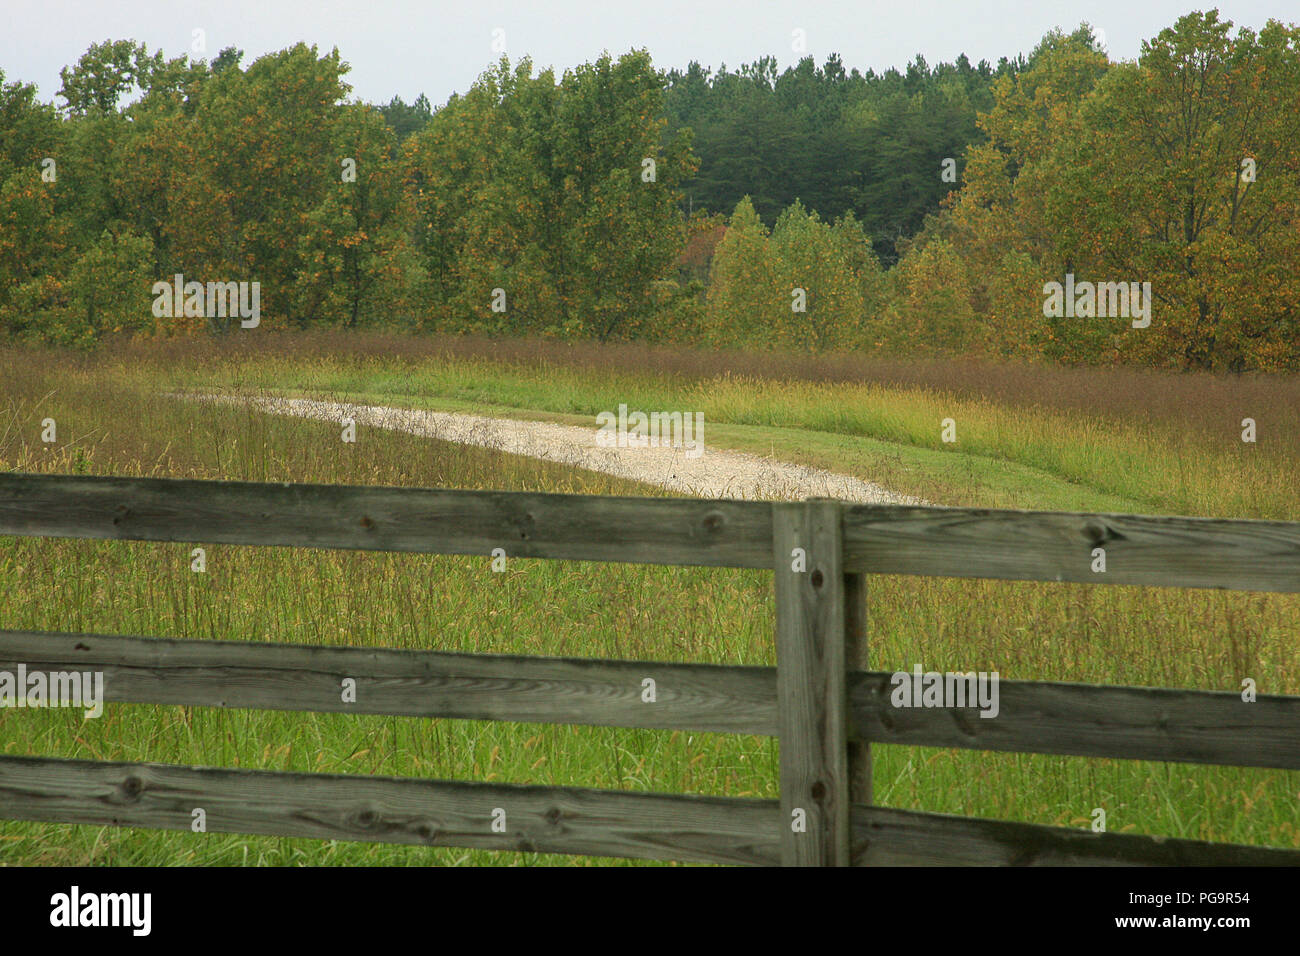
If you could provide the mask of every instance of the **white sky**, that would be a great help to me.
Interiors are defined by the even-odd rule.
[[[506,52],[513,60],[528,54],[538,66],[570,67],[592,59],[606,49],[616,55],[634,47],[647,47],[658,67],[683,67],[693,58],[710,67],[735,67],[766,54],[776,55],[781,69],[800,58],[792,50],[792,30],[805,30],[807,52],[821,64],[829,53],[838,51],[847,68],[901,68],[920,51],[932,65],[965,52],[973,63],[1029,52],[1043,34],[1054,26],[1070,30],[1085,20],[1103,32],[1113,59],[1135,59],[1142,43],[1188,11],[1214,6],[1214,0],[899,0],[829,0],[722,2],[715,0],[538,0],[532,3],[495,0],[420,3],[407,0],[143,0],[0,0],[0,67],[6,79],[37,83],[42,99],[53,100],[59,88],[59,68],[74,63],[92,42],[129,37],[173,56],[189,53],[196,27],[206,31],[207,60],[230,44],[245,50],[245,62],[301,40],[327,50],[335,45],[352,68],[347,77],[355,97],[384,103],[397,93],[410,103],[422,91],[438,106],[454,91],[463,91],[499,56],[492,51],[493,29],[504,29]],[[1258,29],[1270,18],[1300,21],[1300,0],[1219,0],[1221,17]]]

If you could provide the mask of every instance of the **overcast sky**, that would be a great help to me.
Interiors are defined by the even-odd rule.
[[[512,60],[528,54],[538,66],[568,67],[596,58],[605,48],[615,55],[644,45],[660,68],[683,67],[693,59],[714,68],[724,63],[733,68],[767,53],[776,56],[781,69],[801,58],[792,48],[794,31],[803,30],[807,53],[820,62],[837,51],[849,69],[902,67],[919,52],[932,64],[966,53],[972,62],[1029,52],[1043,34],[1054,27],[1070,30],[1085,20],[1101,31],[1113,59],[1135,59],[1143,42],[1186,12],[1215,5],[1194,0],[814,0],[737,3],[714,0],[538,0],[534,2],[487,0],[423,3],[406,0],[125,0],[0,0],[0,67],[6,79],[37,83],[42,99],[52,100],[60,89],[59,68],[74,63],[92,42],[130,37],[172,56],[190,53],[195,29],[204,30],[207,60],[231,44],[245,51],[245,62],[302,40],[327,51],[336,45],[352,69],[347,78],[358,98],[386,103],[395,93],[410,102],[422,91],[438,106],[453,92],[465,90],[500,55],[493,50],[494,31]],[[1300,21],[1300,0],[1224,0],[1217,4],[1224,18],[1258,29],[1270,18]]]

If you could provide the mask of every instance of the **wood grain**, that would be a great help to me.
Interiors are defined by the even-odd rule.
[[[782,860],[785,865],[812,866],[845,866],[850,862],[849,794],[846,703],[845,597],[840,540],[840,505],[831,501],[773,505],[780,786],[783,821]],[[794,570],[792,554],[797,547],[806,553],[806,570]],[[791,816],[801,809],[806,817],[806,832],[795,832]]]
[[[305,547],[379,551],[490,555],[499,546],[510,557],[707,566],[771,567],[771,511],[768,502],[666,498],[643,498],[286,483],[254,483],[166,479],[35,475],[0,473],[0,534]]]
[[[0,631],[0,670],[12,671],[20,661],[31,670],[103,671],[107,700],[223,707],[595,725],[769,735],[776,734],[776,673],[772,668],[495,655],[77,634]],[[340,683],[345,676],[356,680],[356,703],[343,703]],[[655,679],[656,701],[642,701],[642,679]]]
[[[845,505],[844,516],[845,565],[849,570],[869,573],[1186,587],[1285,592],[1300,592],[1300,522],[1289,522],[874,505]],[[1106,572],[1091,571],[1093,548],[1106,550]]]
[[[866,575],[858,574],[844,574],[846,686],[850,686],[855,674],[865,672],[868,664],[866,588]],[[853,804],[874,804],[872,764],[869,738],[865,734],[855,733],[850,712],[848,748],[849,799]],[[852,707],[851,700],[845,706]]]
[[[778,857],[778,805],[768,801],[371,776],[281,772],[2,756],[0,760],[0,815],[14,819],[190,831],[195,807],[205,810],[207,831],[417,845],[740,864],[776,864]],[[505,810],[504,833],[491,830],[495,809]]]
[[[0,631],[0,670],[13,671],[20,662],[32,670],[103,670],[108,701],[581,724],[778,735],[776,668],[461,654],[437,652],[14,631]],[[1262,694],[1252,704],[1229,692],[1000,680],[998,717],[981,719],[975,709],[894,708],[890,672],[847,673],[849,741],[919,746],[1300,769],[1300,697]],[[343,704],[338,690],[343,675],[355,678],[361,692],[356,704]],[[641,703],[642,677],[656,678],[657,703]]]
[[[104,762],[0,755],[0,816],[11,819],[190,831],[195,807],[204,809],[208,831],[351,841],[752,865],[778,865],[783,821],[778,801],[378,777]],[[1080,830],[862,806],[852,807],[853,863],[860,865],[1300,865],[1300,851]],[[505,810],[505,832],[491,831],[494,809]]]
[[[854,735],[878,743],[1228,765],[1300,769],[1300,696],[1261,695],[1252,703],[1243,702],[1239,693],[1027,681],[999,680],[999,714],[991,718],[980,717],[977,709],[897,708],[890,703],[891,674],[857,673],[850,676],[850,709]]]

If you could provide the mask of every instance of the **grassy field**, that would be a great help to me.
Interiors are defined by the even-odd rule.
[[[706,444],[766,454],[858,474],[894,489],[951,505],[1104,510],[1287,519],[1300,517],[1300,380],[1175,376],[1138,370],[1041,369],[973,364],[906,365],[864,359],[786,360],[744,354],[676,352],[649,346],[577,347],[559,344],[371,339],[345,354],[326,336],[280,343],[247,361],[237,352],[190,359],[176,378],[180,387],[197,377],[214,385],[441,409],[558,420],[593,427],[596,413],[619,407],[703,412],[708,427]],[[950,417],[956,425],[957,442],[941,442],[941,422]],[[1258,441],[1241,441],[1244,418],[1256,420]]]
[[[51,352],[0,351],[0,470],[661,495],[657,489],[545,463],[396,433],[361,429],[356,445],[341,443],[337,426],[164,397],[173,388],[237,388],[595,424],[595,412],[618,407],[704,412],[705,442],[841,470],[938,503],[1299,519],[1300,388],[1295,380],[1235,380],[1142,374],[723,355],[644,348],[317,336],[267,340],[256,348],[187,343],[83,357]],[[512,560],[506,574],[491,574],[488,559],[209,546],[207,574],[189,571],[190,544],[1,539],[0,627],[655,660],[773,664],[771,576],[764,572]],[[0,711],[4,753],[776,797],[776,745],[769,739],[722,735],[111,704],[99,721],[68,711]],[[1300,693],[1300,603],[1295,596],[882,577],[869,582],[870,659],[873,669],[996,670],[1004,677],[1230,690],[1252,676],[1263,693]],[[876,800],[883,805],[1081,827],[1103,806],[1111,830],[1299,847],[1300,778],[1289,772],[877,746]],[[594,862],[578,858],[0,822],[0,863],[510,864]],[[1241,443],[1241,418],[1258,421],[1259,442]],[[40,421],[57,420],[58,442],[40,442]],[[941,419],[955,419],[958,442],[940,442]]]

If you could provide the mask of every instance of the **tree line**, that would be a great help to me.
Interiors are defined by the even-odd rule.
[[[1029,55],[997,63],[912,64],[880,75],[806,58],[779,74],[772,57],[734,69],[656,70],[646,50],[601,58],[561,73],[503,59],[437,109],[425,97],[373,106],[350,98],[346,62],[303,43],[244,64],[242,52],[227,48],[210,62],[169,58],[128,39],[97,44],[63,73],[58,106],[38,100],[34,86],[0,77],[0,328],[17,337],[86,347],[111,334],[192,334],[230,329],[229,315],[156,315],[151,290],[158,280],[257,281],[271,327],[393,325],[415,329],[657,339],[759,347],[965,353],[1069,362],[1276,370],[1300,367],[1300,135],[1300,31],[1292,24],[1235,30],[1213,11],[1190,14],[1145,43],[1136,62],[1112,63],[1087,27],[1048,34]],[[1119,316],[1045,310],[1045,289],[1050,284],[1150,283],[1153,321],[1141,328]]]

